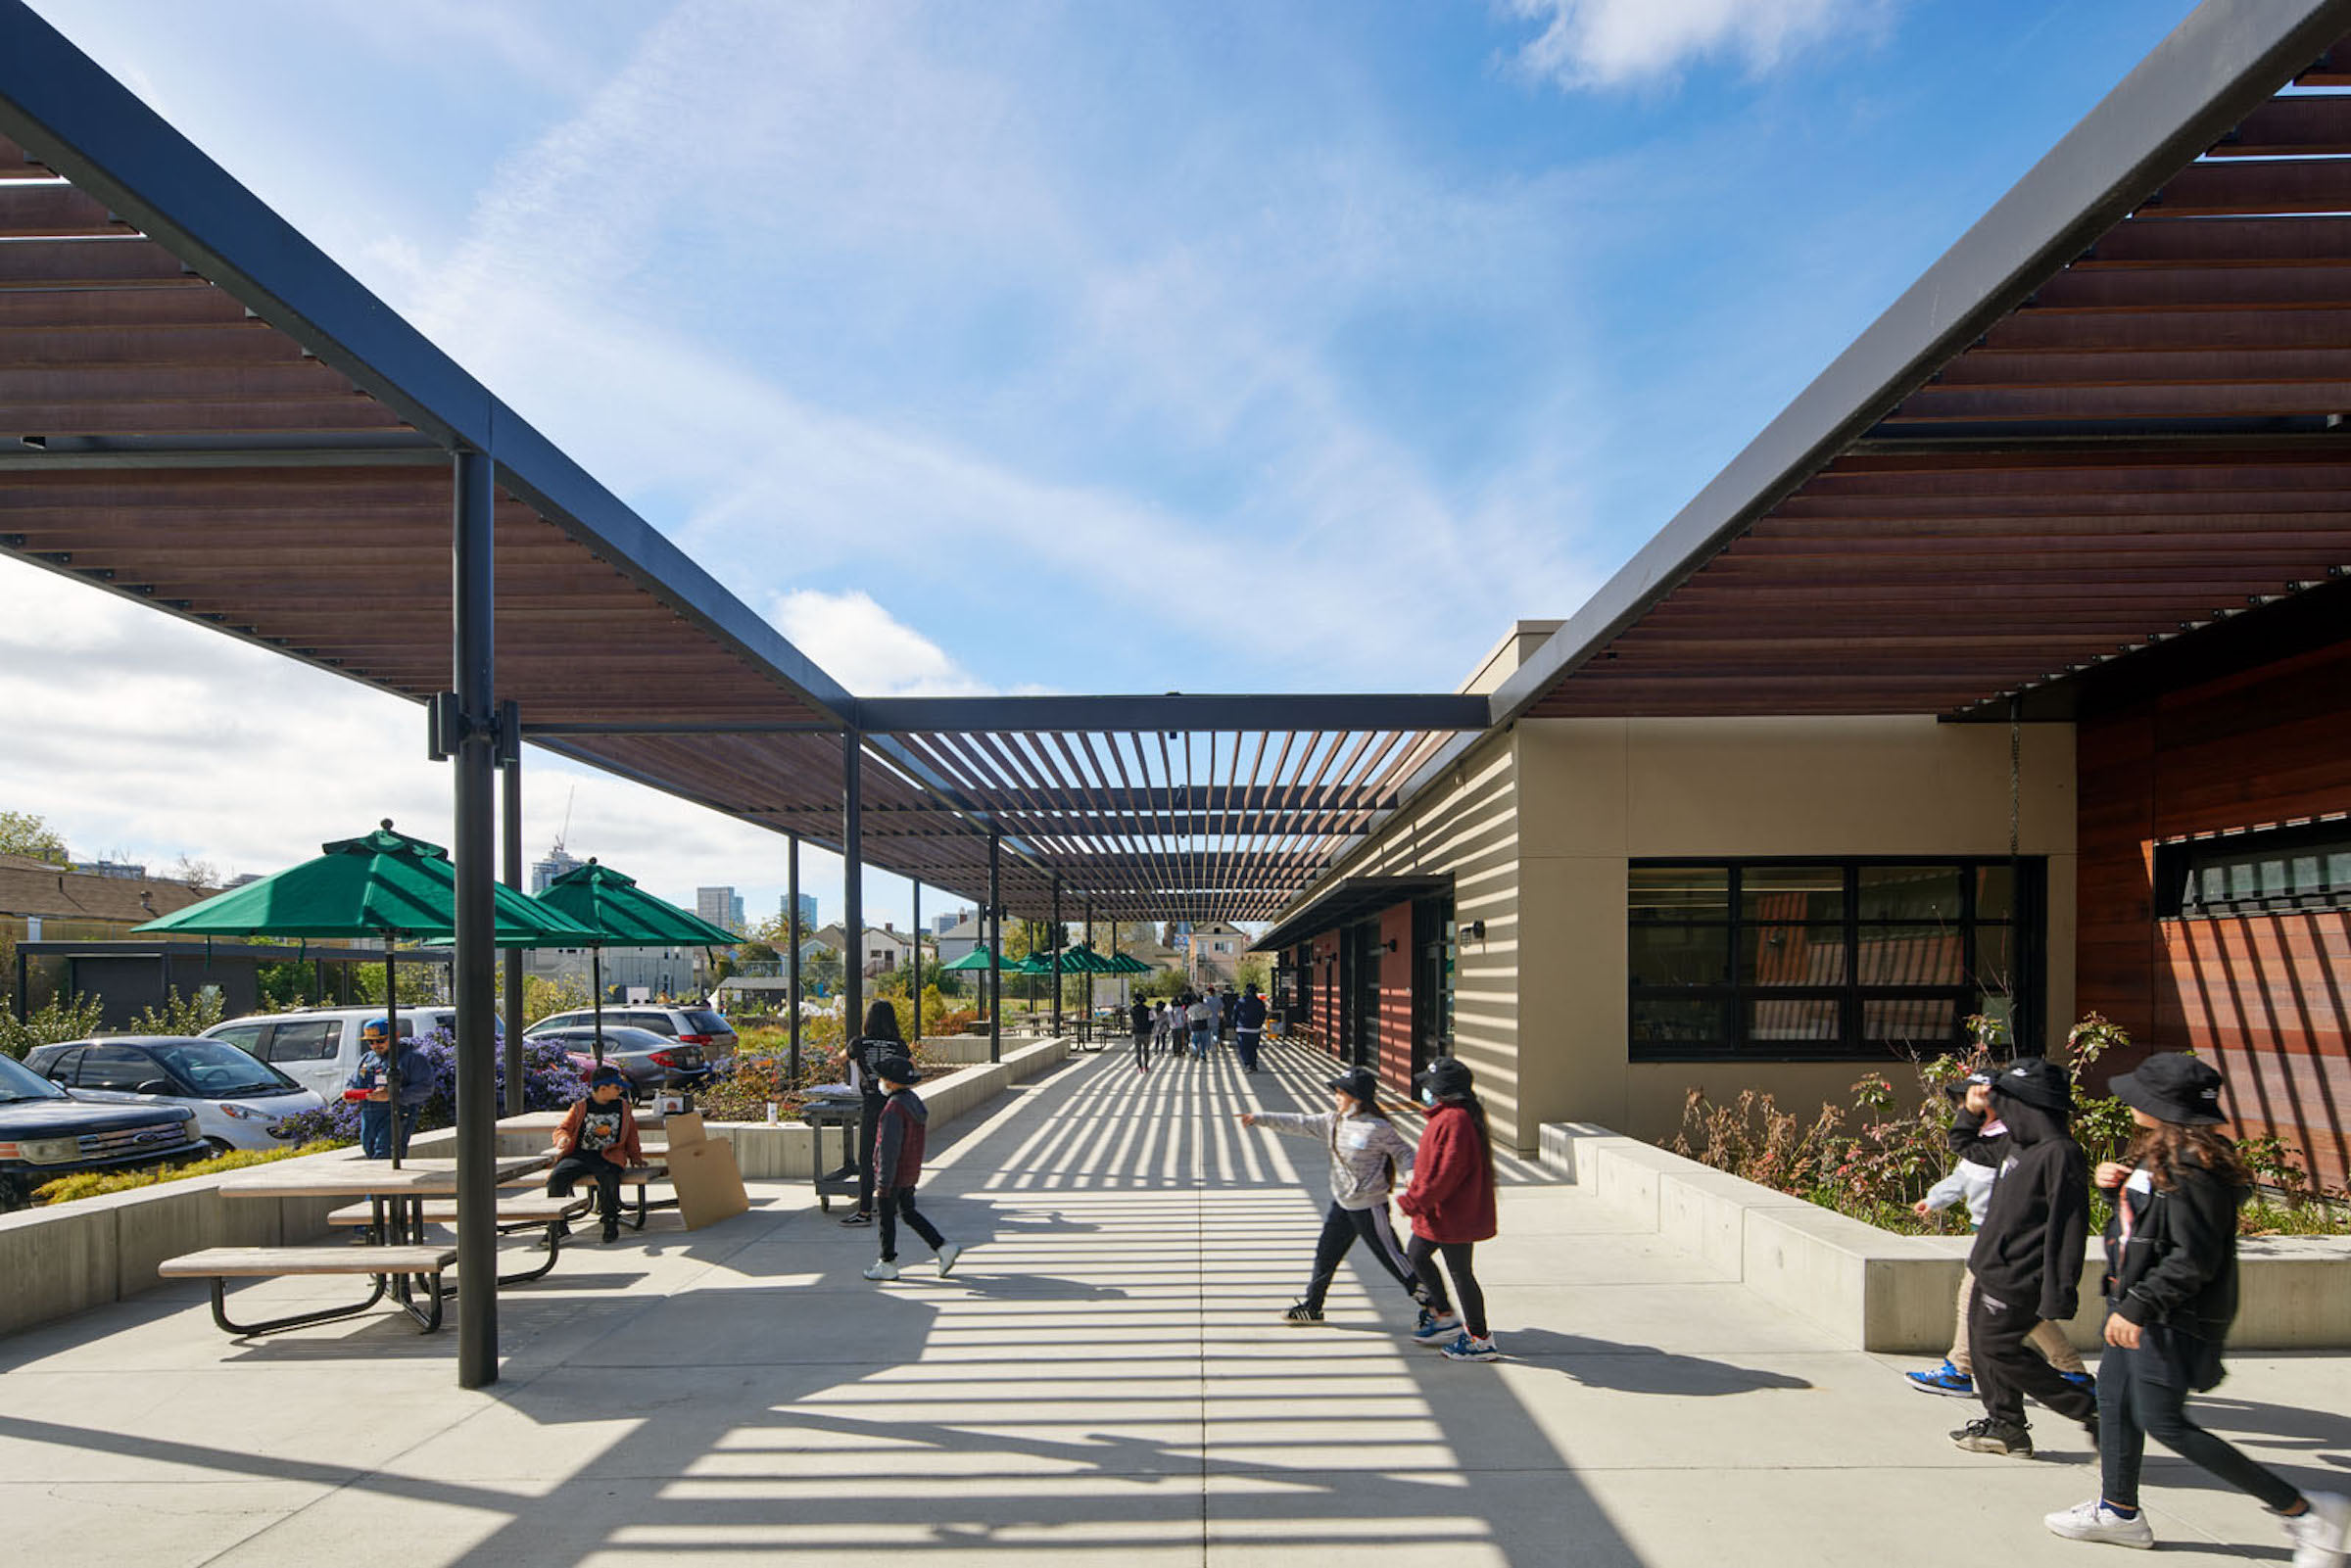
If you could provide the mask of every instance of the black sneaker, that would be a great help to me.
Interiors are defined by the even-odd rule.
[[[600,1238],[601,1243],[609,1244],[618,1241],[620,1236],[620,1228],[617,1220],[607,1220],[601,1225]]]
[[[1324,1312],[1319,1308],[1300,1300],[1283,1313],[1281,1321],[1294,1325],[1319,1323],[1324,1320]]]
[[[854,1227],[870,1225],[874,1222],[874,1216],[869,1212],[855,1212],[838,1222],[844,1227]]]
[[[2028,1429],[2023,1425],[1986,1416],[1950,1433],[1951,1442],[1962,1449],[2030,1458],[2034,1451]]]

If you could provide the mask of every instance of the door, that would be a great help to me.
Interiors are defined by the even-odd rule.
[[[1351,1066],[1377,1069],[1379,1017],[1381,953],[1377,922],[1366,922],[1346,928],[1342,934],[1342,1004],[1343,1059]]]
[[[1452,899],[1448,896],[1415,901],[1413,920],[1414,945],[1412,986],[1412,1069],[1415,1077],[1437,1057],[1452,1053],[1455,967],[1458,950]]]

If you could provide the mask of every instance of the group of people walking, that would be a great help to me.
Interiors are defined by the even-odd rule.
[[[2279,1517],[2293,1547],[2294,1568],[2341,1568],[2351,1525],[2351,1498],[2327,1491],[2306,1493],[2194,1422],[2185,1401],[2222,1381],[2224,1343],[2237,1307],[2236,1216],[2254,1182],[2231,1142],[2218,1134],[2223,1074],[2191,1054],[2158,1053],[2108,1086],[2130,1110],[2136,1131],[2120,1158],[2091,1167],[2071,1131],[2072,1082],[2063,1068],[2042,1058],[2022,1059],[1952,1085],[1954,1169],[1917,1206],[1921,1214],[1965,1201],[1979,1225],[1959,1293],[1955,1343],[1941,1367],[1905,1375],[1921,1391],[1980,1401],[1985,1413],[1949,1434],[1967,1451],[2031,1457],[2027,1398],[2081,1425],[2100,1463],[2098,1495],[2044,1519],[2058,1537],[2141,1548],[2156,1541],[2141,1504],[2139,1472],[2148,1436],[2257,1499]],[[2062,1328],[2077,1312],[2093,1187],[2109,1195],[2112,1213],[2104,1228],[2103,1345],[2093,1379]]]
[[[1182,991],[1175,999],[1156,1002],[1137,997],[1130,1006],[1129,1016],[1137,1071],[1150,1071],[1155,1057],[1163,1059],[1188,1049],[1194,1060],[1205,1060],[1213,1048],[1229,1040],[1244,1073],[1260,1071],[1260,1050],[1270,1008],[1254,982],[1238,993],[1212,984],[1203,992]]]

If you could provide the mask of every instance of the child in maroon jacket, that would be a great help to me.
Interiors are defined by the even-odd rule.
[[[946,1240],[915,1207],[914,1190],[919,1178],[927,1142],[927,1107],[910,1086],[921,1077],[908,1056],[879,1053],[870,1059],[868,1069],[886,1092],[877,1126],[873,1165],[881,1242],[880,1259],[864,1271],[864,1277],[877,1281],[895,1280],[900,1274],[895,1259],[896,1222],[900,1217],[936,1253],[938,1274],[949,1273],[962,1248]]]
[[[1442,1346],[1447,1357],[1463,1360],[1494,1360],[1500,1354],[1489,1331],[1481,1290],[1472,1270],[1473,1246],[1497,1234],[1495,1182],[1486,1114],[1474,1091],[1471,1069],[1455,1058],[1440,1058],[1419,1079],[1421,1101],[1430,1108],[1407,1191],[1398,1200],[1398,1208],[1412,1218],[1414,1235],[1406,1251],[1428,1300],[1413,1338],[1419,1344]],[[1454,1317],[1435,1259],[1440,1253],[1461,1301],[1461,1318]]]

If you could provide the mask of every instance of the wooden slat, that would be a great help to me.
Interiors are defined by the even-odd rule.
[[[273,1247],[210,1249],[164,1260],[156,1266],[159,1275],[166,1278],[378,1274],[438,1274],[456,1265],[456,1249],[425,1246],[317,1248]]]

